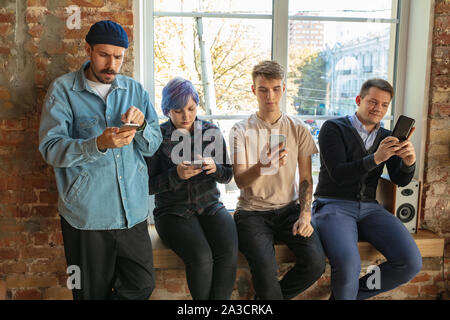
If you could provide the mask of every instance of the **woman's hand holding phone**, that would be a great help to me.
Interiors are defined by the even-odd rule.
[[[186,180],[201,173],[204,170],[201,168],[196,169],[192,163],[187,161],[183,161],[182,163],[178,164],[176,168],[178,175],[182,180]]]
[[[216,172],[217,168],[215,163],[213,159],[211,158],[204,158],[203,161],[203,166],[202,168],[205,172],[208,175],[213,173]]]

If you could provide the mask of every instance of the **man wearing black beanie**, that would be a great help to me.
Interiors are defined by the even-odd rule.
[[[70,272],[67,284],[72,291],[74,299],[149,299],[154,287],[154,273],[151,241],[147,230],[148,204],[148,176],[144,156],[152,156],[158,148],[162,140],[157,114],[149,100],[149,95],[137,81],[119,74],[128,44],[127,34],[119,24],[111,21],[100,21],[93,25],[86,36],[86,51],[89,58],[78,71],[64,75],[54,80],[49,89],[43,105],[39,134],[39,149],[45,161],[54,167],[55,177],[59,195],[58,204],[66,258]],[[121,128],[125,123],[128,129]]]

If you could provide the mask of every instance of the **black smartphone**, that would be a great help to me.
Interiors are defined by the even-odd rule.
[[[189,162],[185,161],[186,164],[194,167],[194,169],[198,169],[202,168],[204,163],[203,164],[203,160],[193,160],[195,161],[191,161]]]
[[[401,115],[400,116],[397,121],[392,132],[392,136],[396,137],[400,140],[398,141],[403,141],[407,139],[413,126],[414,126],[415,120],[411,118]]]

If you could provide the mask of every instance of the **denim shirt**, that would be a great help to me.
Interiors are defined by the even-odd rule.
[[[148,197],[148,175],[144,156],[151,156],[156,152],[162,140],[157,114],[149,100],[148,94],[137,81],[122,75],[117,75],[105,100],[88,85],[84,72],[90,62],[85,62],[80,70],[59,77],[51,84],[45,99],[42,112],[39,133],[39,149],[45,161],[54,167],[56,183],[59,195],[58,204],[59,212],[73,228],[85,230],[106,230],[130,228],[147,219],[149,210]],[[102,134],[107,127],[120,127],[122,114],[126,112],[131,105],[139,108],[145,116],[145,129],[137,132],[133,140],[129,145],[119,148],[108,149],[104,152],[99,151],[96,144],[96,137]]]
[[[155,194],[155,208],[153,212],[155,219],[166,214],[172,214],[184,217],[188,217],[194,214],[208,215],[212,215],[225,206],[220,200],[220,192],[217,187],[216,182],[227,184],[232,178],[232,169],[230,160],[227,153],[225,141],[220,131],[214,124],[204,121],[197,120],[193,123],[196,131],[201,133],[201,137],[202,141],[199,145],[204,156],[214,145],[213,159],[216,164],[216,172],[209,175],[203,172],[186,180],[182,180],[178,175],[176,168],[177,164],[172,157],[172,152],[181,142],[172,140],[172,134],[176,129],[170,119],[161,125],[161,130],[163,137],[163,142],[155,155],[146,159],[150,176],[149,185],[150,194]],[[191,152],[189,159],[186,155],[182,155],[183,160],[188,160],[190,161],[195,159],[194,152]],[[194,135],[191,134],[190,149],[194,150]],[[209,139],[210,135],[214,136],[214,139]]]

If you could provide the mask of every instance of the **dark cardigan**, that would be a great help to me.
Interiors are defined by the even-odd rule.
[[[187,180],[183,180],[179,177],[176,169],[177,165],[172,160],[172,151],[180,142],[171,140],[172,134],[176,129],[170,120],[160,125],[163,140],[157,152],[152,157],[146,158],[149,175],[149,190],[150,194],[155,194],[155,208],[153,212],[155,219],[164,214],[173,214],[186,217],[195,214],[211,215],[224,206],[220,200],[220,192],[217,187],[216,183],[227,184],[232,178],[232,167],[227,153],[225,141],[219,129],[214,124],[204,121],[196,120],[194,124],[198,130],[201,130],[202,137],[215,132],[213,141],[208,141],[206,137],[200,144],[202,153],[212,142],[216,148],[222,148],[221,153],[222,158],[216,160],[216,172],[209,175],[203,172]],[[194,141],[192,133],[191,136],[191,149],[194,150]],[[186,160],[194,160],[192,152],[191,158]],[[219,139],[222,141],[217,141],[214,139]]]
[[[328,120],[324,123],[320,131],[319,137],[319,141],[321,165],[319,176],[319,181],[315,193],[315,197],[322,197],[353,200],[360,201],[375,201],[378,180],[381,175],[386,164],[390,178],[396,185],[405,186],[410,182],[414,174],[415,164],[409,167],[405,165],[400,157],[394,156],[377,166],[374,161],[374,153],[382,140],[391,134],[389,130],[380,128],[373,145],[369,150],[365,149],[363,141],[356,130],[351,124],[347,117],[342,117],[336,119]]]

